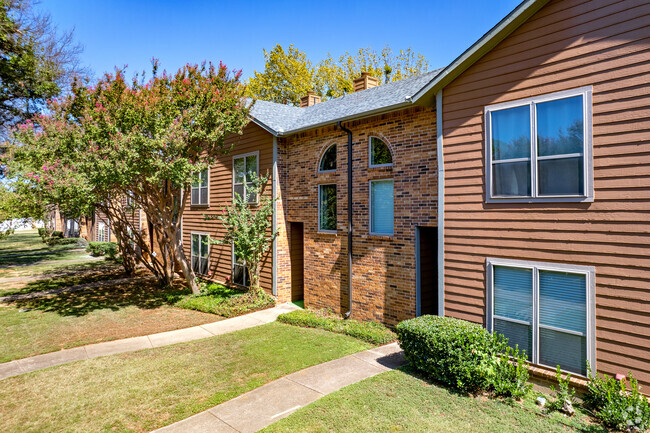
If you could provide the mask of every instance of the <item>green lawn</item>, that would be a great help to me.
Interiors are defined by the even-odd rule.
[[[37,230],[25,230],[21,231],[18,231],[11,235],[6,239],[0,241],[0,256],[6,254],[11,254],[17,252],[14,250],[37,251],[46,251],[49,249],[47,245],[42,242]]]
[[[140,281],[73,292],[5,303],[0,305],[0,363],[30,356],[88,344],[167,331],[218,321],[221,317],[210,314],[173,307],[178,300],[189,295],[190,291],[181,287],[161,289],[153,281],[145,282]],[[47,285],[47,281],[38,283]]]
[[[298,432],[304,433],[345,432],[363,433],[386,432],[450,432],[502,433],[507,432],[544,433],[586,431],[595,432],[607,432],[604,428],[589,423],[582,418],[570,419],[558,413],[546,416],[530,400],[522,405],[515,403],[511,405],[498,400],[461,395],[449,389],[436,385],[410,374],[405,367],[404,371],[396,370],[381,374],[328,395],[282,420],[261,431],[265,433]]]
[[[56,367],[0,381],[0,410],[3,432],[25,432],[64,431],[68,432],[125,431],[145,432],[183,419],[292,372],[369,348],[369,345],[353,338],[320,330],[301,328],[276,323],[272,323],[225,335],[167,347],[105,357]]]

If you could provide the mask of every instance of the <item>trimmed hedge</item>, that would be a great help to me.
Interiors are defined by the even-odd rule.
[[[64,235],[62,231],[53,231],[51,235],[51,237],[60,238],[64,238]]]
[[[323,329],[329,331],[354,337],[373,344],[386,344],[395,341],[396,335],[389,329],[383,325],[375,322],[363,322],[350,319],[344,320],[339,317],[334,316],[309,310],[298,310],[291,312],[282,314],[278,317],[278,321],[284,323],[297,326]]]
[[[506,340],[501,336],[489,332],[477,324],[453,318],[433,316],[422,316],[417,318],[404,321],[398,324],[396,328],[398,338],[406,359],[414,368],[423,372],[431,378],[465,392],[473,392],[489,388],[492,380],[495,359],[506,349]]]
[[[48,237],[45,241],[49,246],[60,245],[68,245],[79,244],[79,246],[81,242],[81,238],[66,238],[52,237]]]
[[[118,251],[117,243],[113,242],[89,242],[88,246],[86,250],[88,252],[93,256],[105,256],[113,261],[117,257]]]

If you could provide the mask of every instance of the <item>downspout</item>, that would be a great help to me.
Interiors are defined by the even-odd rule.
[[[353,201],[352,197],[353,179],[353,163],[352,140],[352,131],[342,126],[340,120],[337,124],[337,127],[348,134],[348,144],[347,148],[348,152],[348,267],[349,273],[348,277],[349,297],[349,305],[348,310],[345,314],[346,319],[350,317],[352,310],[352,287],[353,273],[352,262],[353,240]]]
[[[438,193],[437,227],[437,247],[438,281],[438,316],[444,316],[444,192],[444,171],[443,148],[443,93],[442,89],[436,93],[436,116],[437,148]]]
[[[272,232],[276,234],[277,228],[277,201],[278,167],[278,159],[277,138],[274,134],[273,139],[273,156],[272,179],[272,195],[273,201],[272,224]],[[277,236],[274,236],[272,243],[272,292],[273,296],[277,296]]]

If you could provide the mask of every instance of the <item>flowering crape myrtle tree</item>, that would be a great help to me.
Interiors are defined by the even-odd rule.
[[[225,234],[222,239],[210,240],[212,244],[222,244],[233,245],[235,256],[245,264],[248,271],[251,289],[259,289],[259,270],[264,256],[278,232],[271,232],[271,217],[273,213],[273,204],[276,199],[263,194],[263,188],[267,183],[269,176],[257,177],[255,173],[248,173],[247,178],[251,181],[252,187],[248,187],[246,197],[242,197],[236,192],[232,204],[225,207],[220,215],[204,215],[205,220],[219,220],[225,228]],[[260,203],[255,206],[251,205],[257,196]]]
[[[195,276],[181,246],[180,219],[191,193],[191,184],[196,181],[199,173],[210,165],[218,155],[228,151],[224,146],[225,138],[231,134],[240,134],[248,119],[248,109],[242,96],[244,89],[240,82],[241,72],[229,72],[224,64],[186,65],[174,74],[158,73],[158,65],[154,60],[152,79],[145,82],[137,77],[128,83],[122,70],[104,76],[96,85],[78,84],[72,88],[72,95],[61,102],[54,102],[48,105],[52,114],[39,119],[39,124],[51,123],[46,129],[29,123],[20,127],[17,136],[17,153],[45,154],[50,160],[39,165],[32,163],[36,176],[47,167],[64,167],[65,171],[78,174],[98,205],[107,201],[119,201],[120,197],[129,196],[135,205],[142,209],[153,229],[157,252],[149,255],[162,268],[156,273],[164,284],[171,284],[175,270],[183,274],[195,294],[199,292]],[[130,230],[134,242],[141,242],[135,230]],[[147,248],[144,241],[140,248]]]

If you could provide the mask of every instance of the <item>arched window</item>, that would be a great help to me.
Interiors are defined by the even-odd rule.
[[[336,158],[337,145],[333,144],[324,153],[320,162],[319,171],[322,172],[335,171],[337,167]]]
[[[375,167],[392,166],[392,158],[391,153],[387,145],[384,141],[377,137],[372,136],[369,143],[370,163],[370,167]]]

